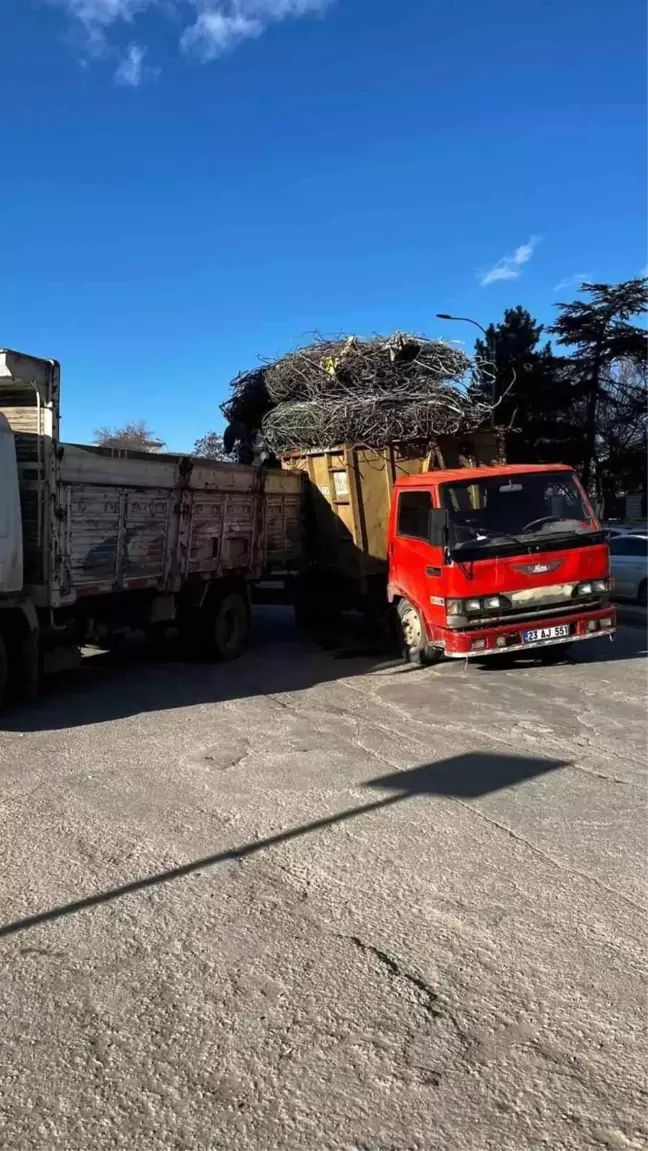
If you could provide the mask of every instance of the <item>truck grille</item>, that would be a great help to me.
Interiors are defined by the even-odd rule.
[[[471,620],[466,630],[478,630],[486,628],[491,628],[498,623],[532,622],[550,616],[568,615],[581,608],[594,608],[599,606],[603,607],[607,602],[607,596],[599,596],[575,597],[567,602],[563,601],[551,605],[544,602],[540,608],[529,608],[522,610],[515,608],[500,610],[497,615]]]

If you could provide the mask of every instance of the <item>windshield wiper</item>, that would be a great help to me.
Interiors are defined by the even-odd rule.
[[[525,533],[534,529],[540,530],[543,525],[555,522],[560,522],[563,518],[562,516],[553,514],[537,518],[531,521],[522,527],[522,532]]]
[[[458,548],[462,548],[467,545],[478,545],[483,542],[487,543],[500,538],[509,540],[527,551],[529,542],[509,533],[493,529],[479,529],[483,532],[487,533],[469,540],[464,540],[455,545]]]

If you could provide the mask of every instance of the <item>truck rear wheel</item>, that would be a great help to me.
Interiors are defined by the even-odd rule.
[[[407,601],[403,599],[398,603],[397,610],[399,629],[399,641],[402,655],[406,661],[421,666],[431,666],[439,661],[443,655],[442,649],[429,646],[423,621],[417,609]]]
[[[207,609],[209,620],[205,622],[204,649],[207,656],[218,661],[230,661],[236,659],[242,652],[246,644],[250,627],[250,608],[243,594],[233,591],[223,596],[215,605]]]

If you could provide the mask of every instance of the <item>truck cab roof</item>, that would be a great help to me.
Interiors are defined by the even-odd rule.
[[[44,387],[49,386],[53,370],[59,368],[58,361],[33,356],[10,349],[0,349],[0,378],[13,380],[19,383],[27,383]]]
[[[395,482],[395,488],[413,487],[418,488],[445,482],[477,480],[491,476],[501,476],[521,474],[563,471],[573,471],[570,466],[562,464],[545,464],[521,465],[504,465],[438,470],[412,475],[399,476]]]

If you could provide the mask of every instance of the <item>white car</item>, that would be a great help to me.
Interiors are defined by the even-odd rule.
[[[612,536],[609,541],[612,574],[615,582],[615,597],[619,599],[630,600],[644,607],[648,605],[648,534],[629,533]]]

